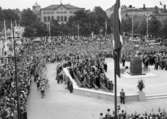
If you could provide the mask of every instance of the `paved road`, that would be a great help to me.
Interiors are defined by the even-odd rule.
[[[163,70],[154,70],[154,66],[150,66],[149,69],[150,70],[149,72],[150,76],[141,78],[140,76],[137,78],[125,78],[122,74],[120,79],[117,80],[118,89],[118,93],[120,92],[122,88],[124,89],[126,93],[132,94],[136,94],[138,89],[137,90],[137,86],[138,80],[143,80],[145,85],[144,92],[145,92],[147,96],[154,95],[167,95],[167,82],[166,78],[167,74],[167,71]],[[114,66],[113,59],[109,58],[105,60],[108,65],[108,72],[106,74],[108,78],[114,82]],[[128,62],[126,62],[126,66],[130,67],[130,63]],[[124,75],[126,75],[125,73]],[[122,67],[122,64],[121,65]]]
[[[39,91],[37,91],[35,83],[34,85],[33,83],[32,88],[30,97],[28,103],[28,119],[98,119],[98,116],[100,112],[101,112],[105,113],[107,108],[109,108],[113,109],[113,102],[107,101],[101,99],[97,99],[88,97],[71,94],[66,90],[64,85],[58,85],[55,80],[56,72],[55,74],[56,68],[56,64],[49,64],[47,67],[47,71],[46,73],[49,80],[49,82],[50,86],[44,99],[41,99]],[[144,102],[136,102],[130,103],[124,106],[121,107],[125,108],[128,112],[133,112],[138,111],[136,112],[151,111],[157,111],[159,107],[163,107],[162,108],[167,110],[167,99],[162,99],[160,100],[156,100]]]

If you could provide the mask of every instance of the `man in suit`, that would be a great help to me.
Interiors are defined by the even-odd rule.
[[[125,104],[125,93],[123,89],[121,89],[120,96],[120,102],[121,104]]]
[[[100,113],[99,119],[104,119],[103,114],[104,113]]]
[[[107,112],[105,116],[105,119],[111,119],[112,117],[111,110],[109,109],[107,109]]]
[[[125,65],[125,60],[126,62],[125,57],[125,55],[123,55],[122,58],[122,65],[124,68]]]

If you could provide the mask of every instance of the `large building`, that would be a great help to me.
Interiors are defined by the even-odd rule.
[[[127,16],[131,17],[135,17],[137,18],[141,17],[154,16],[156,17],[161,21],[165,19],[167,19],[167,12],[166,5],[163,6],[163,8],[159,8],[156,6],[151,8],[147,8],[144,4],[142,8],[135,8],[131,6],[127,7],[128,6],[122,6],[121,9],[121,15],[123,19],[127,17]],[[113,12],[113,7],[112,7],[108,9],[107,8],[106,12],[109,18],[112,14]]]
[[[66,24],[71,16],[74,16],[75,12],[80,11],[78,10],[82,10],[85,8],[81,8],[68,4],[61,4],[63,3],[56,5],[51,5],[47,7],[43,8],[40,10],[41,16],[41,21],[47,24],[49,24],[51,21],[56,20],[58,20],[56,21],[60,24]]]
[[[41,7],[37,2],[33,5],[32,9],[33,11],[38,17],[39,19],[41,16],[41,12],[40,14],[41,8]]]

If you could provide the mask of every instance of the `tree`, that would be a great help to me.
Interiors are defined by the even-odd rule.
[[[3,28],[3,12],[1,6],[0,9],[0,32]]]
[[[39,36],[38,37],[42,36],[46,36],[48,31],[47,32],[47,28],[46,25],[41,22],[36,22],[36,24],[33,24],[33,28],[35,29],[35,36]]]
[[[31,26],[27,26],[25,29],[24,33],[23,34],[24,37],[34,37],[35,36],[35,32],[36,32],[34,28]]]
[[[163,22],[163,24],[161,28],[161,35],[166,38],[167,38],[167,20],[166,18]]]
[[[55,36],[60,34],[61,31],[59,30],[61,29],[60,26],[56,20],[53,20],[51,23],[51,36]],[[48,28],[48,30],[49,30],[49,29]]]
[[[4,20],[3,19],[3,12],[1,6],[0,8],[0,21]]]
[[[147,24],[145,19],[142,19],[141,22],[139,22],[137,26],[136,33],[143,35],[147,35],[146,34],[147,29],[146,31],[147,28]]]
[[[121,27],[123,32],[127,33],[131,33],[132,31],[132,18],[128,16],[126,18],[122,20],[122,26]]]
[[[161,27],[161,22],[159,20],[158,21],[156,17],[152,16],[151,20],[149,22],[149,34],[155,37],[158,37],[160,34],[159,35]]]
[[[105,27],[105,23],[107,19],[108,19],[105,11],[100,7],[95,7],[93,13],[94,11],[95,20],[95,24],[93,24],[97,26],[94,26],[96,28],[97,27],[97,31],[98,29],[97,33],[100,33],[101,29],[103,32],[102,32],[104,35]]]
[[[96,34],[102,34],[100,33],[104,34],[106,28],[105,27],[106,20],[109,25],[109,19],[108,19],[106,14],[104,10],[100,7],[95,7],[93,11],[92,12],[88,10],[81,10],[76,12],[74,16],[69,19],[68,26],[69,27],[71,28],[74,34],[77,34],[78,30],[78,26],[79,24],[79,28],[80,34],[85,35],[90,35],[93,31]],[[110,28],[109,30],[111,31]]]
[[[38,37],[42,36],[46,36],[47,34],[47,28],[45,24],[41,22],[40,21],[36,15],[29,9],[25,9],[25,11],[24,9],[21,15],[21,25],[25,27],[25,29],[24,36],[27,37],[31,37],[38,36]]]
[[[15,11],[17,10],[9,9],[4,9],[0,8],[0,32],[2,30],[4,26],[3,25],[5,19],[6,23],[6,27],[9,28],[11,27],[11,22],[15,22],[16,21],[18,23],[20,19],[20,17],[18,13],[20,13]]]
[[[28,25],[25,27],[25,30],[23,36],[26,37],[39,37],[46,36],[48,33],[46,25],[41,22],[35,22],[34,24]]]
[[[37,17],[33,12],[31,9],[26,9],[22,11],[21,18],[21,25],[24,26],[29,26],[35,23],[34,22],[36,23],[37,21],[38,23],[38,18]]]
[[[79,29],[80,34],[85,35],[87,35],[91,33],[90,30],[90,26],[89,15],[89,11],[83,10],[79,10],[81,11],[77,11],[75,14],[75,16],[71,17],[70,18],[68,23],[67,26],[71,28],[73,33],[76,35]]]
[[[18,13],[17,15],[14,10],[8,9],[4,9],[3,12],[3,19],[7,21],[16,21],[14,20],[19,21],[20,17],[19,19]]]

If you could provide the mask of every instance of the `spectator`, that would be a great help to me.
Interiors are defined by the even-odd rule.
[[[125,93],[123,89],[121,89],[120,96],[120,102],[121,104],[125,104]]]
[[[100,113],[99,119],[104,119],[103,113]]]
[[[107,112],[105,116],[105,119],[111,119],[112,115],[110,109],[107,109]]]

